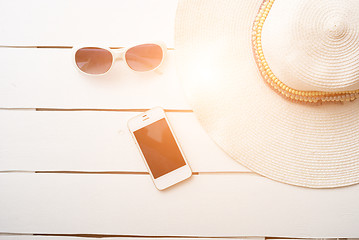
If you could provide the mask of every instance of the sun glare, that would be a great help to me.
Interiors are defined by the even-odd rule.
[[[199,88],[203,89],[204,88],[208,91],[212,90],[219,87],[219,74],[220,70],[217,63],[218,59],[218,54],[210,48],[205,48],[197,54],[191,59],[191,63],[189,63],[191,74],[187,74],[193,78],[190,81],[192,85],[191,87],[195,88]]]

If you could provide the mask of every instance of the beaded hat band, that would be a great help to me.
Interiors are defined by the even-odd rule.
[[[265,81],[269,86],[283,97],[294,102],[303,103],[316,104],[320,103],[337,102],[347,102],[352,101],[359,98],[359,89],[351,91],[339,91],[335,92],[319,91],[304,91],[292,88],[288,86],[278,79],[269,66],[266,59],[264,55],[262,44],[262,32],[263,26],[275,0],[265,0],[260,8],[253,24],[252,41],[252,46],[255,59],[259,70],[261,75]]]

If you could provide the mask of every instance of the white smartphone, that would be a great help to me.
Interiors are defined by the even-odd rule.
[[[130,119],[128,122],[128,127],[133,137],[152,178],[155,185],[158,190],[162,190],[167,188],[190,177],[192,173],[191,169],[180,147],[178,142],[173,133],[163,109],[159,107],[156,107]]]

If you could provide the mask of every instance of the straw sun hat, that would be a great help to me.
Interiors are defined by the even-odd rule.
[[[359,182],[359,99],[359,52],[359,0],[264,0],[180,0],[176,14],[175,45],[178,71],[187,96],[199,121],[214,141],[235,160],[252,170],[271,179],[289,184],[314,188],[327,188],[351,185]]]

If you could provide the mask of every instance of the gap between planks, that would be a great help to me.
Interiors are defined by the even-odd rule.
[[[149,173],[147,172],[141,172],[121,171],[47,171],[43,170],[39,171],[33,170],[35,171],[25,170],[6,170],[4,171],[0,171],[0,174],[7,173],[30,173],[45,174],[43,173],[50,174],[101,174],[105,175],[108,174],[129,175],[149,175]],[[257,174],[253,172],[239,171],[235,171],[231,172],[192,172],[192,175],[207,175],[236,174],[253,174],[257,175]]]
[[[26,111],[95,111],[120,112],[144,112],[151,109],[89,109],[85,108],[73,109],[53,108],[0,108],[0,110],[10,110],[17,111],[15,110]],[[194,111],[190,110],[172,109],[164,109],[165,112],[178,112],[191,113]]]
[[[24,233],[1,233],[0,231],[0,237],[3,236],[27,236],[32,237],[30,236],[46,237],[44,236],[51,237],[75,237],[80,239],[83,238],[112,238],[123,238],[146,239],[146,238],[153,239],[206,239],[232,239],[253,240],[266,240],[266,237],[240,237],[236,236],[228,237],[215,237],[205,236],[207,237],[201,236],[170,236],[172,235],[166,236],[162,236],[140,235],[124,235],[102,234],[52,234]],[[285,239],[291,239],[289,238],[282,238]]]
[[[72,46],[15,46],[5,45],[1,45],[0,48],[31,48],[37,48],[44,49],[42,48],[51,49],[71,49],[74,47]],[[126,47],[121,47],[117,46],[115,47],[108,47],[111,49],[119,49],[124,48]],[[167,50],[170,51],[174,50],[176,49],[167,47]]]
[[[72,109],[54,108],[0,108],[0,110],[18,110],[22,111],[26,110],[37,111],[106,111],[110,112],[114,111],[121,112],[144,112],[150,109],[91,109],[83,108],[75,109],[77,108]],[[180,112],[191,113],[194,111],[190,110],[172,109],[164,109],[165,112]]]
[[[150,109],[68,109],[50,108],[36,108],[36,111],[109,111],[128,112],[144,112]],[[186,110],[168,109],[164,109],[165,112],[190,112],[188,113],[194,112],[191,110]]]

